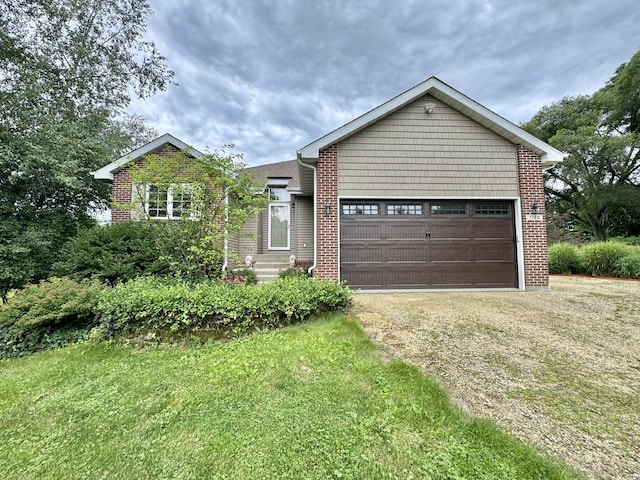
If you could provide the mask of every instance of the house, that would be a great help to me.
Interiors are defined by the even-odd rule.
[[[563,160],[564,154],[469,98],[433,76],[427,80],[298,150],[296,159],[249,169],[264,180],[271,199],[267,210],[246,224],[244,235],[229,241],[229,247],[243,258],[248,255],[259,257],[258,263],[291,255],[311,263],[310,269],[315,277],[345,280],[353,288],[394,290],[454,288],[544,290],[548,288],[547,249],[542,170]],[[95,172],[96,177],[113,181],[113,196],[122,200],[132,188],[126,174],[125,160],[121,159]],[[168,154],[174,149],[188,148],[181,141],[166,135],[127,156],[129,160],[156,150]],[[114,222],[123,218],[114,211]]]

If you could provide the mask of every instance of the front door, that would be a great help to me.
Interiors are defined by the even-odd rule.
[[[269,215],[268,236],[269,241],[268,246],[269,250],[290,250],[290,196],[285,187],[275,188],[271,187],[270,190],[270,202],[268,211]]]
[[[290,230],[289,226],[290,222],[290,206],[282,204],[271,204],[269,207],[269,249],[274,250],[289,250]]]

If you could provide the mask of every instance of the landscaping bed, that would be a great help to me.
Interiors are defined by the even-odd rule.
[[[457,403],[472,414],[492,419],[526,441],[556,455],[584,472],[591,478],[640,478],[640,362],[640,285],[636,282],[579,277],[552,277],[550,293],[506,292],[398,294],[356,294],[353,312],[366,332],[379,346],[385,357],[400,357],[439,379]]]

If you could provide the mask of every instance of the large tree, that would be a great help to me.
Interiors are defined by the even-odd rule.
[[[569,154],[565,161],[546,172],[545,188],[550,204],[549,211],[567,215],[572,222],[590,231],[596,240],[605,240],[615,218],[619,231],[634,231],[634,214],[640,207],[640,81],[640,51],[628,63],[621,65],[603,88],[590,96],[568,97],[542,109],[523,128],[561,150]]]
[[[45,275],[60,243],[91,221],[89,211],[91,206],[107,198],[106,188],[91,177],[90,172],[110,161],[148,131],[139,118],[127,119],[124,114],[132,93],[143,98],[166,88],[172,76],[154,45],[143,38],[147,18],[152,13],[146,0],[5,0],[0,6],[0,163],[0,295],[4,295],[8,289]]]

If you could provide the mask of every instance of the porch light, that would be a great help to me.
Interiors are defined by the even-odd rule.
[[[541,205],[534,201],[531,206],[531,210],[533,214],[540,214],[541,212]]]
[[[329,203],[325,203],[324,208],[325,206],[325,216],[330,216],[331,212],[331,205]]]

